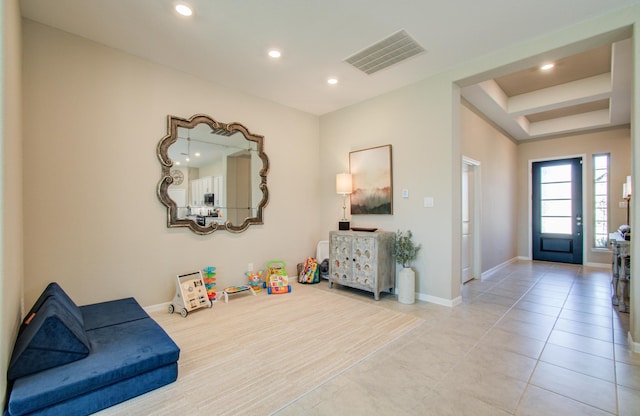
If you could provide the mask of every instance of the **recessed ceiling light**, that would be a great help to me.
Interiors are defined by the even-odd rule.
[[[281,57],[281,53],[279,50],[273,49],[271,50],[269,50],[268,55],[272,58],[279,58]]]
[[[187,17],[192,15],[193,14],[193,10],[188,6],[184,4],[177,4],[175,7],[176,12],[183,16]]]
[[[175,162],[176,165],[180,165],[180,162],[178,161]]]
[[[197,157],[200,157],[201,154],[198,152],[197,151],[194,155]]]
[[[337,84],[338,83],[338,79],[336,78],[329,78],[327,81],[328,84],[333,85]]]
[[[546,71],[551,70],[556,65],[553,63],[547,63],[540,66],[540,68],[541,70]]]

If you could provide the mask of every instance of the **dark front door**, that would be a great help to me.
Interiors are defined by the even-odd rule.
[[[533,259],[547,261],[579,264],[583,263],[583,232],[582,209],[582,158],[567,159],[539,162],[534,162],[532,166],[532,195]]]

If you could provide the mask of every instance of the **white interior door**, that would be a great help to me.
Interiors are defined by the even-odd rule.
[[[462,246],[461,271],[461,283],[463,284],[476,277],[480,270],[479,251],[478,210],[478,173],[479,163],[470,159],[465,158],[463,161],[462,182],[462,235],[461,242]]]
[[[473,212],[473,194],[472,187],[469,186],[470,177],[473,173],[468,164],[464,164],[462,178],[462,263],[462,284],[473,278],[473,222],[472,214]]]

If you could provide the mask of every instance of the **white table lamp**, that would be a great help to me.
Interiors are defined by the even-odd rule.
[[[343,195],[343,217],[339,224],[339,230],[349,230],[350,226],[348,219],[346,217],[346,195],[352,194],[352,175],[348,173],[340,173],[336,175],[336,193]]]

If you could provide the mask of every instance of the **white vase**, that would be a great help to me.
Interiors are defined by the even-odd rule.
[[[398,280],[397,284],[398,294],[398,302],[404,304],[411,304],[415,303],[415,272],[409,267],[404,267],[398,274]]]

